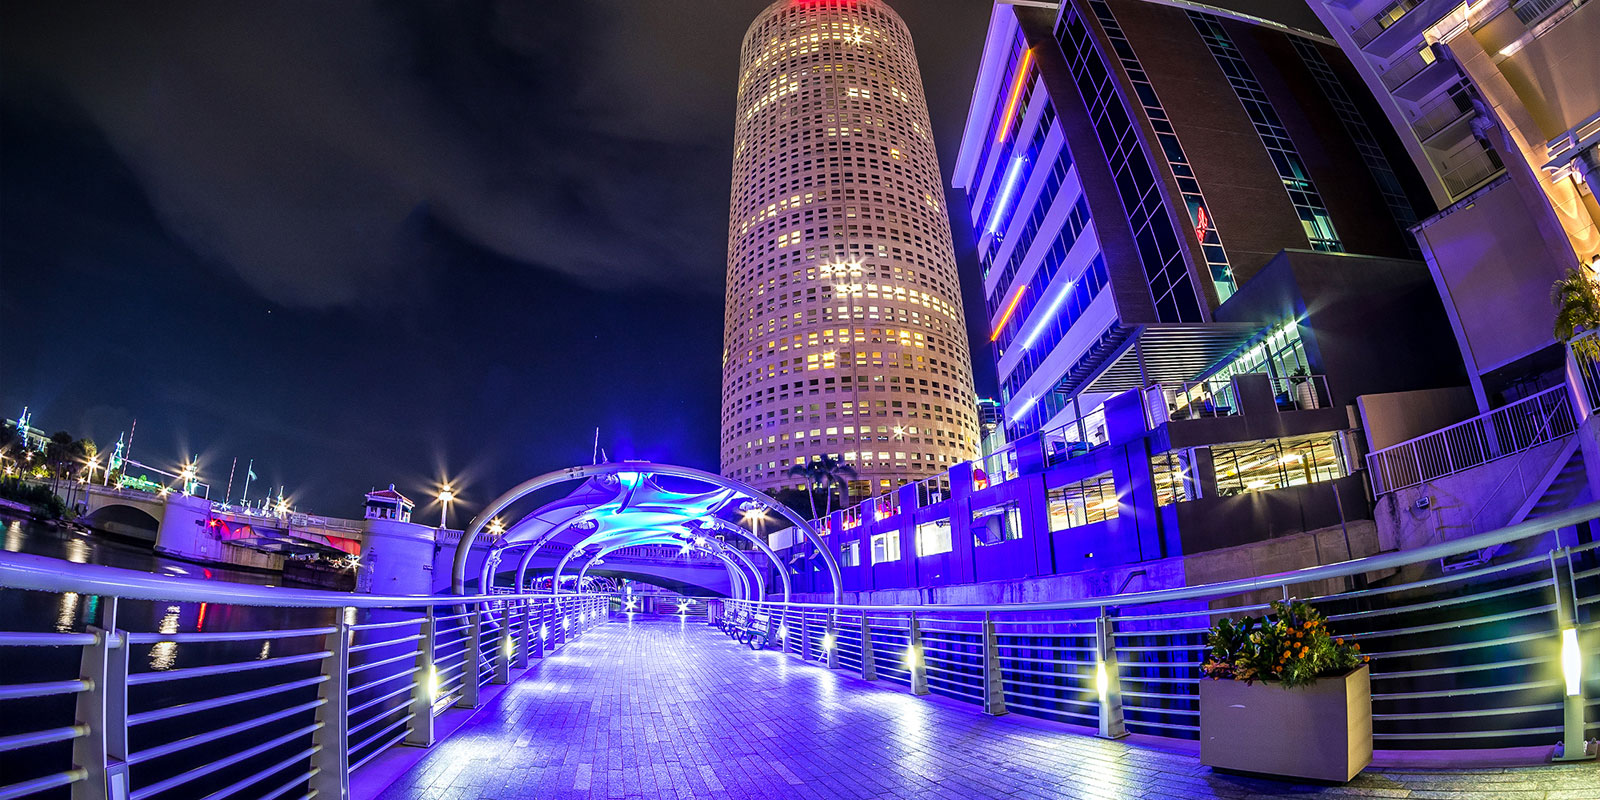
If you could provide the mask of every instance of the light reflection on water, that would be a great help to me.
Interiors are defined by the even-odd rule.
[[[154,644],[151,648],[149,655],[149,662],[152,670],[163,670],[171,668],[176,661],[178,645],[176,641],[162,641]],[[174,634],[178,632],[179,626],[179,615],[181,610],[179,606],[168,606],[164,615],[158,625],[157,632],[163,634]]]
[[[64,542],[64,558],[73,563],[84,564],[89,562],[91,548],[83,539],[73,538]]]
[[[4,549],[9,552],[22,552],[24,543],[24,534],[21,522],[14,520],[7,524],[4,543]]]
[[[63,633],[73,632],[76,627],[77,613],[80,597],[78,593],[68,592],[61,595],[58,607],[58,613],[56,621],[56,630]]]

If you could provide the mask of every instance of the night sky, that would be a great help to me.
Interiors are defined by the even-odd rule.
[[[166,467],[195,452],[220,498],[232,458],[254,459],[261,488],[283,484],[302,510],[355,516],[364,491],[393,482],[417,498],[447,475],[459,483],[466,513],[529,475],[589,461],[595,427],[610,458],[646,458],[717,469],[722,298],[738,43],[765,1],[450,2],[444,3],[6,3],[0,16],[0,416],[14,418],[26,403],[39,427],[92,437],[105,448],[138,418],[134,458]],[[947,185],[990,13],[985,0],[897,0],[916,41]],[[972,330],[983,329],[967,219],[956,209],[955,234]],[[985,336],[973,338],[979,393],[993,394],[994,379]]]

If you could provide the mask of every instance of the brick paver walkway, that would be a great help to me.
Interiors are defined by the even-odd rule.
[[[1600,797],[1600,768],[1592,764],[1449,771],[1368,770],[1347,787],[1301,786],[1210,772],[1191,753],[1140,743],[1104,741],[1015,715],[993,718],[949,702],[920,698],[773,652],[752,652],[702,623],[643,616],[600,626],[511,686],[456,735],[443,742],[383,794],[384,798],[829,798],[1144,798],[1389,797],[1518,800]]]

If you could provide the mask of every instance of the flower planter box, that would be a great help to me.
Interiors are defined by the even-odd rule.
[[[1200,757],[1202,764],[1220,769],[1341,783],[1349,781],[1371,762],[1373,748],[1369,667],[1364,665],[1344,676],[1323,678],[1307,686],[1288,690],[1274,681],[1251,684],[1235,680],[1202,680],[1200,684]]]

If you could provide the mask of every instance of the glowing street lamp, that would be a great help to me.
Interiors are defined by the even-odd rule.
[[[500,518],[495,517],[488,523],[487,528],[488,532],[494,537],[498,537],[505,532],[505,527]]]
[[[455,500],[455,495],[452,488],[447,484],[438,492],[438,499],[441,504],[441,516],[440,529],[445,529],[447,526],[447,517],[450,504]]]

